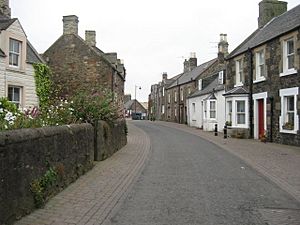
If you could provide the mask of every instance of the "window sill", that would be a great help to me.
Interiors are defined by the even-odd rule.
[[[281,129],[280,132],[281,133],[293,134],[297,134],[297,131],[295,130],[289,130]]]
[[[284,71],[284,72],[279,74],[280,77],[291,75],[297,74],[297,70],[295,69],[289,69],[291,70]]]
[[[253,83],[259,83],[267,80],[266,79],[265,77],[261,77],[253,81]]]
[[[239,87],[243,86],[243,83],[238,83],[233,86],[235,87]]]
[[[9,67],[5,68],[9,71],[21,73],[25,73],[25,70],[22,69],[18,67],[7,66]]]

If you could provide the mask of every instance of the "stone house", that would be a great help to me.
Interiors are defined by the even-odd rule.
[[[8,0],[1,0],[0,3],[0,72],[0,97],[6,97],[20,108],[27,108],[37,106],[39,105],[38,99],[36,92],[34,73],[33,63],[43,63],[43,59],[42,59],[28,40],[25,32],[20,22],[17,18],[11,18],[11,11]]]
[[[136,113],[141,114],[141,119],[146,119],[147,117],[147,110],[142,103],[135,99],[130,99],[129,101],[125,102],[124,106],[125,110],[125,114],[126,118],[131,118],[133,114],[135,114]]]
[[[105,53],[96,46],[96,31],[85,31],[85,41],[78,34],[78,16],[73,15],[63,17],[63,35],[61,36],[45,51],[44,56],[53,73],[53,81],[58,88],[60,96],[67,96],[72,95],[80,90],[86,90],[93,94],[97,93],[103,95],[107,94],[107,90],[113,94],[114,102],[118,107],[120,117],[124,117],[124,87],[126,71],[122,61],[117,58],[117,53]]]
[[[300,145],[299,119],[300,105],[299,89],[300,83],[300,5],[286,12],[288,3],[280,1],[272,1],[264,0],[259,3],[259,11],[258,28],[227,57],[228,62],[227,67],[226,92],[224,95],[226,99],[226,114],[227,120],[231,122],[231,132],[233,136],[249,137],[257,139],[266,136],[268,140],[283,144]]]

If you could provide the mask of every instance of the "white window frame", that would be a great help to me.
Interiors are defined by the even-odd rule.
[[[9,85],[7,91],[7,97],[9,101],[17,105],[18,108],[22,108],[23,102],[22,100],[23,96],[23,87],[19,86]],[[19,89],[19,101],[14,100],[15,98],[14,93],[15,95],[14,89]],[[10,99],[9,92],[10,92],[9,89],[12,88],[12,99]]]
[[[295,62],[296,53],[295,55],[296,49],[296,42],[294,37],[289,37],[283,41],[282,54],[282,59],[283,65],[282,73],[280,73],[280,77],[289,75],[296,74],[297,72],[297,70],[295,68]],[[294,67],[292,68],[288,68],[288,58],[290,57],[293,56],[294,58]],[[288,53],[288,42],[291,42],[289,41],[293,41],[293,53],[291,54]]]
[[[177,102],[177,91],[174,91],[174,102]]]
[[[231,122],[231,126],[233,121],[232,116],[233,116],[232,105],[232,100],[227,100],[229,101],[226,101],[227,106],[227,110],[226,115],[227,115],[226,117],[226,121]]]
[[[171,95],[168,91],[168,103],[171,103]]]
[[[249,109],[248,96],[244,95],[242,96],[236,96],[228,97],[226,98],[226,102],[227,104],[229,100],[230,101],[232,102],[232,121],[231,127],[234,128],[244,128],[248,129],[249,127],[249,123],[248,119],[249,115]],[[237,101],[245,101],[245,124],[238,124],[237,121]],[[226,103],[226,116],[228,113],[228,106]]]
[[[199,79],[198,82],[198,90],[202,90],[202,79]]]
[[[297,134],[297,132],[299,129],[299,117],[297,113],[297,106],[298,108],[297,101],[299,93],[299,87],[293,87],[295,88],[291,88],[281,89],[279,91],[279,95],[281,98],[281,114],[279,118],[280,132],[283,133]],[[284,125],[287,121],[287,97],[289,97],[292,96],[294,97],[294,129],[292,130],[284,129],[283,127]]]
[[[183,97],[184,93],[183,89],[180,89],[180,98],[182,102],[184,99],[184,95]]]
[[[219,71],[218,76],[218,84],[223,84],[224,82],[224,71]]]
[[[237,59],[235,62],[236,74],[235,85],[234,85],[235,87],[242,86],[243,86],[244,81],[245,79],[243,69],[243,59],[241,58],[242,59]]]
[[[18,40],[13,38],[9,38],[9,65],[10,67],[19,68],[21,67],[22,48],[22,42]],[[15,66],[14,64],[14,56],[18,57],[17,58],[17,61]],[[19,51],[16,50],[14,44],[17,44],[18,46]],[[11,47],[12,44],[12,49]]]
[[[195,113],[196,111],[196,103],[192,103],[192,113]]]
[[[162,97],[164,97],[165,93],[165,89],[166,88],[162,87]]]
[[[161,107],[161,113],[164,114],[165,112],[165,108],[163,104]]]
[[[188,87],[188,95],[192,94],[191,93],[191,89],[192,88]]]
[[[177,117],[177,107],[175,107],[174,110],[174,117]]]
[[[265,76],[266,72],[265,57],[265,50],[263,49],[255,53],[256,68],[255,69],[256,74],[255,79],[253,82],[254,83],[261,82],[266,80]],[[264,69],[261,69],[262,68]]]
[[[217,117],[217,104],[216,100],[209,100],[209,110],[208,108],[209,112],[209,118],[212,119],[216,119]],[[214,117],[211,116],[213,111],[215,115]],[[212,108],[212,105],[214,105],[214,108]]]
[[[235,102],[236,106],[236,124],[239,125],[245,125],[246,123],[246,101],[244,100],[236,100]],[[244,102],[244,112],[239,112],[237,111],[238,109],[238,103],[240,102]],[[245,119],[245,122],[243,123],[239,123],[238,120],[238,116],[240,115],[244,115]]]

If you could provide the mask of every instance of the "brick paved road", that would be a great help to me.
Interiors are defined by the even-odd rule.
[[[142,169],[148,156],[150,149],[150,141],[147,135],[141,130],[129,124],[129,129],[128,144],[110,158],[102,162],[97,163],[93,169],[62,192],[49,201],[43,209],[38,210],[19,221],[14,224],[16,225],[91,225],[95,225],[102,224],[105,219],[110,215],[126,195],[127,191]]]
[[[105,225],[193,225],[199,224],[204,225],[288,225],[300,225],[300,203],[291,195],[256,170],[252,166],[219,146],[189,132],[187,128],[173,129],[179,125],[156,122],[137,121],[133,123],[143,129],[150,137],[152,148],[151,157],[142,174],[123,204],[111,219]],[[253,141],[243,143],[250,146]],[[255,147],[262,143],[253,143]]]
[[[156,121],[155,123],[160,125],[178,129],[206,139],[237,156],[274,182],[300,202],[300,147],[283,145],[272,143],[263,143],[257,140],[238,139],[232,138],[224,139],[222,135],[215,137],[213,132],[205,132],[201,130],[189,127],[185,125],[181,124]]]

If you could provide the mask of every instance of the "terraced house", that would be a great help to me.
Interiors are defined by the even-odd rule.
[[[300,109],[300,99],[299,95],[300,79],[300,4],[287,12],[287,2],[271,0],[262,0],[259,5],[258,29],[256,30],[228,56],[226,91],[224,95],[226,99],[226,120],[231,123],[231,132],[233,136],[251,137],[258,139],[265,136],[268,140],[284,144],[300,145],[299,117]]]
[[[20,108],[26,108],[38,106],[38,99],[36,94],[33,63],[42,63],[44,59],[42,59],[28,40],[25,32],[20,22],[17,18],[11,18],[11,11],[8,0],[0,0],[0,31],[1,29],[0,38],[0,97],[6,97]]]
[[[85,41],[78,34],[78,25],[79,21],[77,15],[63,16],[63,35],[49,47],[44,54],[44,57],[47,63],[53,71],[53,80],[56,85],[59,86],[60,94],[62,96],[72,95],[82,89],[89,90],[91,94],[98,93],[105,95],[107,91],[111,92],[113,94],[115,103],[118,106],[120,118],[124,116],[124,87],[126,72],[123,62],[117,58],[117,53],[105,53],[96,46],[96,32],[92,30],[85,31]]]

